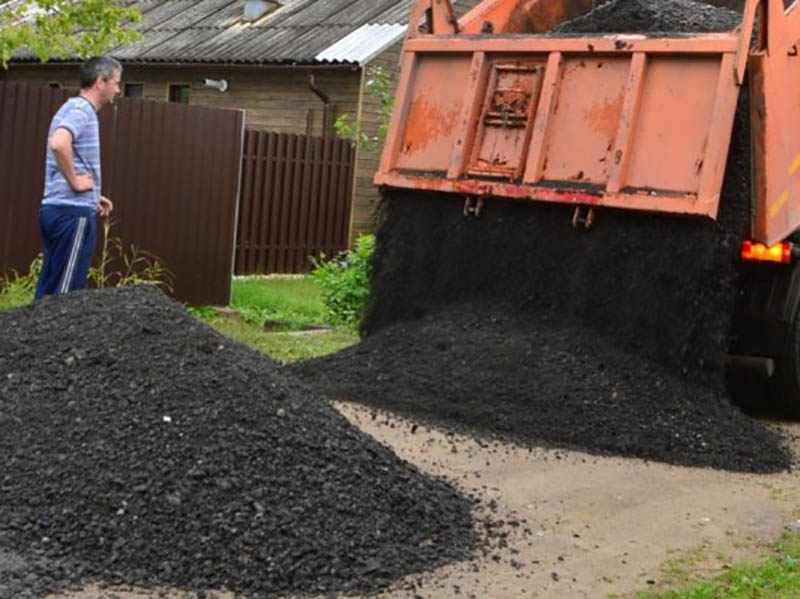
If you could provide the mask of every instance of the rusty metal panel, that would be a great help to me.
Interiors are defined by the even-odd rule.
[[[625,84],[631,62],[621,57],[581,57],[564,60],[561,85],[557,98],[558,110],[553,114],[542,169],[542,177],[547,180],[571,180],[595,183],[604,183],[608,176],[609,162],[607,158],[616,136],[625,95]],[[574,158],[577,147],[586,158],[578,166]],[[586,89],[592,89],[592,94],[586,93]],[[602,71],[602,77],[597,76]]]
[[[103,193],[114,201],[112,236],[120,238],[127,248],[132,245],[157,255],[174,274],[174,297],[192,304],[227,304],[230,298],[243,133],[243,112],[123,98],[113,107],[108,107],[99,112],[103,171]],[[38,227],[38,211],[43,185],[46,135],[50,120],[68,94],[62,91],[0,83],[0,164],[7,169],[0,213],[1,236],[0,272],[25,269],[42,247]],[[121,264],[112,264],[110,271],[121,271]]]
[[[419,58],[411,69],[414,73],[412,86],[409,90],[404,111],[406,118],[401,120],[404,124],[397,151],[396,168],[423,171],[447,171],[450,163],[450,155],[456,143],[457,127],[464,100],[463,89],[468,76],[473,56],[468,54],[440,56],[428,55]]]
[[[738,56],[750,33],[747,25],[744,31],[659,38],[631,34],[580,36],[517,35],[411,34],[405,44],[393,115],[375,182],[380,185],[528,201],[544,201],[716,217],[739,88]],[[418,8],[428,6],[427,0],[420,0]]]
[[[765,47],[750,58],[751,111],[755,213],[752,230],[753,239],[770,244],[783,240],[800,226],[800,121],[798,115],[800,92],[800,43],[800,5],[796,5],[785,14],[777,1],[768,4]]]
[[[626,183],[634,187],[692,193],[698,193],[701,174],[705,166],[705,151],[708,141],[721,65],[718,57],[684,57],[680,58],[654,57],[648,61],[639,117],[640,126],[635,127],[630,153],[630,167]],[[733,113],[731,109],[730,122],[732,127]]]
[[[237,247],[236,274],[303,273],[312,267],[309,256],[332,255],[347,249],[355,156],[351,143],[346,140],[248,130],[245,138]]]

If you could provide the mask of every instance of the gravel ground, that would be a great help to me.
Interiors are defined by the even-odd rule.
[[[392,579],[467,556],[478,547],[471,512],[474,503],[444,482],[424,474],[351,425],[341,415],[265,357],[216,334],[155,289],[146,288],[81,292],[0,314],[0,452],[4,462],[0,478],[0,597],[28,597],[93,580],[126,585],[227,589],[251,596],[279,596],[294,592],[366,592],[386,586]]]

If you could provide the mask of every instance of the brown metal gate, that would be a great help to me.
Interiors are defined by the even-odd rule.
[[[245,149],[243,159],[242,184],[235,272],[240,275],[259,273],[296,273],[308,271],[311,266],[309,256],[332,256],[348,247],[352,188],[355,152],[351,143],[345,140],[248,130],[245,136]]]
[[[175,273],[174,294],[177,299],[195,304],[227,304],[230,298],[244,121],[244,112],[122,98],[114,108],[106,107],[99,113],[100,118],[104,187],[102,192],[115,202],[112,235],[158,256]],[[43,188],[46,135],[51,117],[69,94],[65,91],[0,81],[0,274],[11,270],[26,271],[33,258],[42,250],[38,227],[38,209]]]

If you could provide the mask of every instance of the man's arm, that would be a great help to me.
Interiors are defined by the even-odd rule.
[[[74,192],[83,192],[92,190],[94,185],[93,177],[89,174],[75,174],[73,166],[73,147],[72,149],[73,138],[72,134],[67,128],[59,127],[53,134],[50,144],[58,168]]]

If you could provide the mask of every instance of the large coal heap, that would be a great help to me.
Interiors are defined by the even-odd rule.
[[[360,346],[295,368],[329,394],[420,415],[436,422],[529,443],[571,447],[680,464],[759,472],[788,468],[792,460],[779,437],[745,418],[725,397],[723,375],[738,278],[738,247],[749,225],[750,163],[748,91],[740,93],[717,222],[627,211],[599,210],[592,231],[574,231],[570,224],[573,207],[539,203],[526,205],[489,200],[481,217],[465,218],[461,211],[463,199],[395,190],[385,201],[374,260],[373,299],[362,327],[367,336]],[[680,0],[644,2],[618,0],[582,18],[583,25],[595,19],[596,30],[604,30],[606,17],[613,14],[614,31],[690,31],[696,28],[695,18],[707,18],[707,30],[736,13]],[[642,21],[622,19],[626,6],[635,17],[639,7],[649,7]]]
[[[0,456],[0,546],[35,561],[43,557],[54,563],[51,580],[36,583],[43,586],[96,579],[113,583],[190,588],[225,588],[255,597],[330,591],[366,592],[386,585],[391,579],[469,555],[474,545],[470,502],[442,481],[426,476],[347,422],[340,414],[268,359],[213,332],[154,289],[146,288],[74,293],[0,315]],[[6,575],[0,587],[19,589]]]
[[[575,33],[592,34],[615,33],[640,33],[649,34],[725,32],[733,30],[741,21],[741,14],[728,9],[689,0],[612,0],[599,6],[582,17],[566,22],[554,30],[555,33]]]

